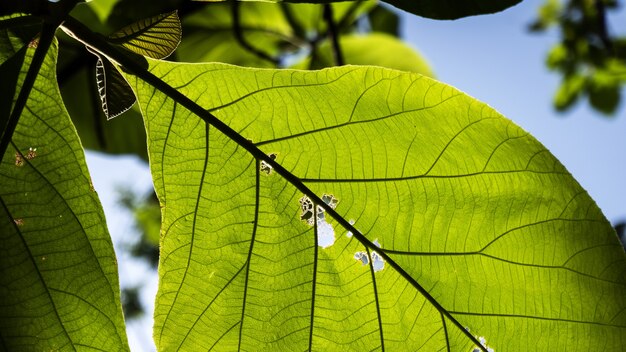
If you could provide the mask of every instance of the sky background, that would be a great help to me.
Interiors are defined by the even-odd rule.
[[[616,115],[610,119],[591,111],[586,102],[580,102],[574,109],[564,114],[556,112],[552,106],[552,98],[561,78],[555,73],[549,72],[544,64],[545,53],[558,41],[558,31],[534,35],[528,31],[528,25],[535,17],[542,0],[525,0],[521,4],[495,15],[479,16],[453,21],[440,21],[430,20],[403,13],[402,36],[429,60],[439,80],[449,84],[490,105],[532,134],[548,148],[567,168],[596,201],[611,223],[626,219],[626,104],[622,103]],[[119,203],[119,189],[127,189],[138,195],[148,194],[152,186],[148,166],[135,157],[113,157],[87,151],[87,160],[96,190],[101,198],[121,268],[120,279],[122,286],[143,284],[142,303],[152,305],[157,286],[156,275],[145,263],[133,259],[121,249],[131,243],[136,236],[132,217]],[[133,351],[148,351],[154,349],[151,336],[151,306],[145,306],[149,309],[144,319],[128,322],[129,341]],[[611,33],[626,33],[626,12],[623,8],[609,18]]]

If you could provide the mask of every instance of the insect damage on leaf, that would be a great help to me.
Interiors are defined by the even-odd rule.
[[[375,273],[384,269],[385,263],[383,259],[376,251],[372,251],[371,254],[372,267]],[[363,251],[359,251],[354,254],[354,258],[362,263],[363,266],[369,264],[370,258],[367,253]],[[372,243],[379,248],[381,248],[381,246],[377,239]]]
[[[265,174],[268,175],[270,175],[273,169],[273,167],[263,160],[261,160],[260,165],[260,171]],[[277,154],[278,153],[270,153],[269,155],[268,153],[268,157],[273,160],[276,160]]]
[[[374,272],[376,272],[380,271],[384,269],[385,263],[381,256],[375,251],[371,253],[372,264]]]
[[[492,348],[487,345],[487,342],[485,337],[481,336],[476,338],[478,339],[478,340],[483,347],[487,349],[488,352],[495,352],[495,349]],[[481,349],[479,348],[480,347],[474,346],[472,350],[472,352],[481,352]],[[468,329],[467,329],[468,331],[470,330]]]
[[[384,269],[385,263],[383,259],[376,251],[372,251],[371,256],[373,269],[375,273]],[[381,246],[377,239],[373,240],[373,244],[379,248],[381,248]]]
[[[301,214],[300,219],[306,222],[310,226],[317,225],[316,231],[317,233],[318,245],[324,248],[330,247],[335,241],[335,232],[333,226],[325,220],[325,209],[320,206],[316,206],[308,196],[305,195],[299,199],[299,201],[302,213]],[[323,194],[322,201],[333,209],[335,209],[339,201],[331,194]]]
[[[33,148],[31,147],[26,155],[25,154],[26,159],[30,160],[34,159],[37,155],[37,148]]]
[[[301,214],[300,219],[306,222],[307,222],[308,225],[313,226],[314,222],[313,217],[314,219],[314,205],[310,198],[309,197],[305,195],[299,199],[299,201],[302,213]]]
[[[20,218],[16,219],[14,219],[14,221],[15,225],[19,226],[23,226],[24,224],[24,220]]]
[[[20,152],[16,152],[15,155],[15,166],[20,167],[22,167],[24,164],[24,159],[21,153]]]
[[[362,252],[362,251],[360,252],[356,252],[354,255],[354,259],[361,261],[362,265],[367,265],[369,262],[369,258],[366,252]]]
[[[351,231],[348,231],[346,234],[347,237],[350,238],[354,235],[353,234]],[[355,224],[355,220],[354,219],[350,219],[349,222],[350,225],[354,225]]]

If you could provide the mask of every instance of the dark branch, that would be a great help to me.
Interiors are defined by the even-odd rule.
[[[241,24],[240,9],[240,1],[232,1],[231,4],[233,23],[233,29],[235,37],[239,44],[244,48],[258,57],[262,59],[270,62],[275,65],[279,65],[279,60],[264,52],[254,47],[248,42],[244,36]]]
[[[331,43],[334,61],[336,66],[341,66],[345,64],[342,52],[340,46],[338,38],[339,33],[337,32],[337,28],[333,18],[333,12],[332,8],[330,4],[323,4],[323,16],[328,26],[327,33]]]
[[[35,52],[21,87],[20,91],[0,140],[0,157],[4,156],[23,111],[26,105],[27,101],[46,56],[49,48],[52,44],[57,26],[56,24],[52,24],[44,23],[41,33],[39,38],[33,41],[30,45],[37,45]]]

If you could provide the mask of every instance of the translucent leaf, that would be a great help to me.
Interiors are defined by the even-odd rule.
[[[81,144],[62,103],[56,82],[56,43],[48,52],[0,166],[0,323],[1,349],[8,351],[93,350],[122,351],[128,349],[120,302],[116,260],[101,206],[90,181]],[[15,90],[20,91],[36,45],[32,43],[27,49]]]
[[[345,64],[364,65],[373,65],[418,73],[428,76],[435,77],[427,60],[419,53],[414,49],[396,37],[382,33],[371,33],[366,35],[350,35],[340,36],[339,40],[344,58]],[[329,44],[326,40],[319,48],[314,67],[315,69],[334,66],[333,55]],[[309,57],[303,62],[298,64],[297,68],[305,68],[309,67],[310,61]],[[372,48],[378,48],[373,51]]]
[[[313,350],[470,351],[482,336],[494,350],[619,350],[626,334],[626,258],[615,233],[594,202],[558,161],[530,135],[486,105],[446,85],[420,75],[370,67],[345,67],[315,71],[246,69],[222,64],[180,64],[151,61],[150,71],[190,99],[183,99],[162,85],[158,89],[138,79],[131,82],[138,95],[148,132],[151,167],[163,217],[159,271],[160,281],[155,314],[155,342],[160,350],[261,350],[284,351]],[[335,230],[335,242],[326,248],[320,247],[318,207],[324,210],[323,220]],[[326,194],[337,200],[334,209],[321,198]],[[261,160],[274,168],[269,174],[261,170]],[[207,109],[220,119],[216,122],[206,115]]]
[[[101,55],[90,49],[87,49],[98,57],[96,65],[96,81],[98,93],[102,104],[102,109],[107,119],[111,119],[123,113],[131,108],[134,104],[136,100],[135,96],[132,90],[126,80],[118,70],[105,56]]]
[[[111,35],[108,39],[113,43],[118,44],[138,54],[148,57],[159,59],[165,58],[174,52],[181,40],[182,33],[180,21],[176,11],[170,13],[157,16],[142,20],[125,27]]]

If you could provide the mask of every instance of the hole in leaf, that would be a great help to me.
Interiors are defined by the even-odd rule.
[[[347,237],[350,238],[354,235],[353,234],[351,231],[348,231],[346,234]],[[354,225],[355,224],[355,220],[354,219],[350,219],[349,222],[350,225]]]
[[[313,226],[314,222],[313,218],[314,216],[314,205],[311,199],[305,195],[299,199],[300,206],[302,211],[300,218],[301,220],[305,221],[311,226]]]
[[[261,160],[260,165],[260,170],[261,172],[267,174],[265,175],[270,175],[273,169],[273,167],[265,161],[263,160]],[[273,160],[276,160],[277,154],[275,153],[271,153],[267,155]]]
[[[485,337],[481,336],[476,338],[478,339],[478,340],[483,347],[487,349],[488,352],[495,352],[495,349],[492,348],[487,345],[487,342]],[[472,350],[472,352],[481,352],[481,350],[479,347],[475,346],[474,346]],[[466,328],[467,331],[469,331],[469,328]]]
[[[328,205],[333,209],[335,209],[338,203],[338,200],[331,194],[323,194],[322,199],[322,201]]]
[[[335,240],[335,233],[332,225],[325,221],[325,219],[318,219],[317,227],[318,245],[324,248],[330,247],[334,244]]]
[[[14,219],[14,221],[15,225],[19,226],[23,226],[24,224],[24,220],[20,218],[16,219]]]
[[[354,258],[357,260],[361,261],[362,265],[366,265],[369,263],[369,259],[367,254],[368,253],[360,251],[362,252],[357,252],[354,254]]]
[[[299,201],[302,212],[300,218],[301,220],[306,221],[309,226],[313,226],[317,222],[317,235],[318,245],[324,248],[330,247],[335,241],[335,232],[333,226],[325,220],[325,212],[324,208],[318,205],[316,206],[310,198],[305,195],[299,199]],[[332,208],[334,209],[339,201],[332,195],[324,194],[321,199]],[[316,211],[317,216],[314,215]]]
[[[380,271],[384,269],[385,263],[383,259],[377,252],[373,251],[371,254],[372,264],[374,272],[376,272]]]

